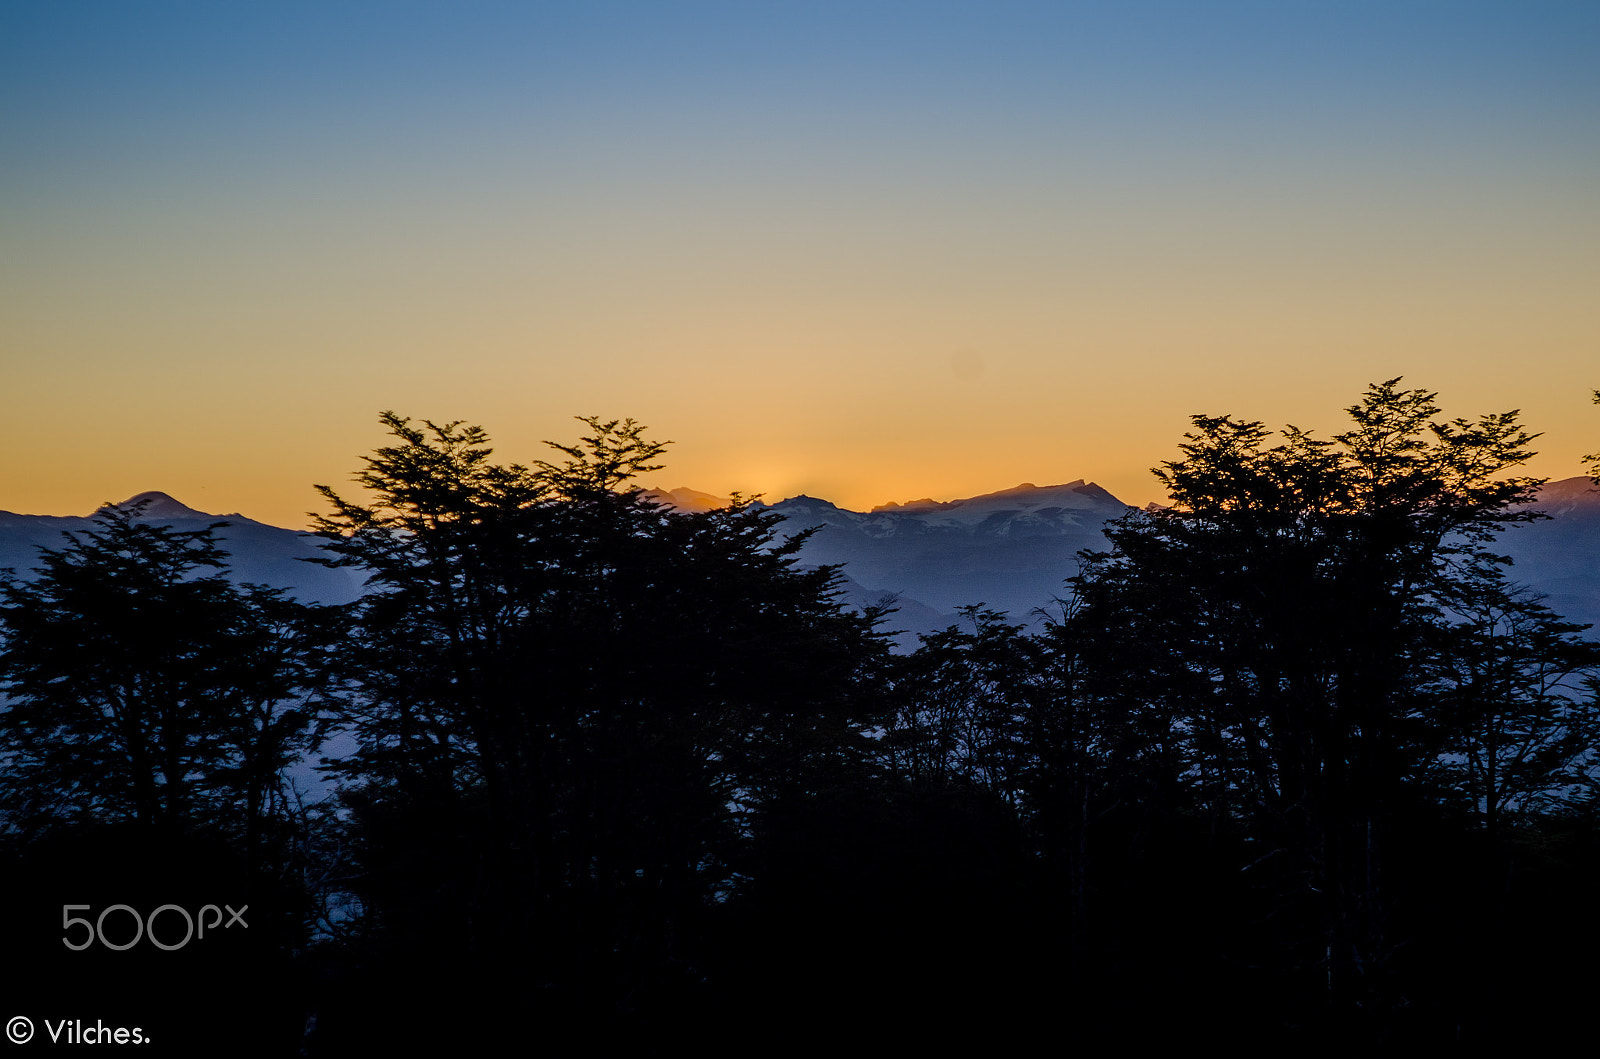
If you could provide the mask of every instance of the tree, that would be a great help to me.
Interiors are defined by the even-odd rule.
[[[937,786],[966,785],[989,790],[1012,807],[1020,807],[1031,767],[1029,744],[1044,682],[1042,644],[1023,634],[1024,625],[1007,623],[1000,613],[971,605],[961,611],[971,631],[958,624],[921,638],[921,646],[904,664],[897,688],[900,705],[891,719],[882,743],[895,772],[916,782]]]
[[[235,586],[224,575],[227,559],[214,534],[224,523],[184,532],[141,518],[143,504],[103,507],[88,530],[70,535],[64,548],[43,550],[35,579],[6,578],[0,585],[0,668],[7,705],[0,727],[9,761],[6,801],[12,828],[91,819],[173,830],[216,828],[253,846],[267,819],[286,812],[281,769],[300,755],[322,688],[318,658],[331,633],[313,634],[320,614],[262,586]]]
[[[1245,826],[1267,854],[1254,869],[1290,908],[1300,906],[1308,928],[1297,942],[1305,971],[1316,967],[1337,1002],[1380,1006],[1385,970],[1395,947],[1388,851],[1426,799],[1424,783],[1442,747],[1441,723],[1455,723],[1432,709],[1425,679],[1443,601],[1468,570],[1490,561],[1484,548],[1504,525],[1536,517],[1517,505],[1530,499],[1535,480],[1505,475],[1530,455],[1515,412],[1443,421],[1432,392],[1401,389],[1395,379],[1375,385],[1348,412],[1355,426],[1327,442],[1291,426],[1277,440],[1261,423],[1198,415],[1176,459],[1156,471],[1175,503],[1171,508],[1131,514],[1107,530],[1115,549],[1080,586],[1086,607],[1102,629],[1135,619],[1168,658],[1141,668],[1166,675],[1151,704],[1167,702],[1165,722],[1146,726],[1148,744],[1174,737],[1189,759],[1181,777],[1191,790]]]
[[[1572,808],[1576,792],[1588,784],[1600,735],[1600,644],[1580,636],[1587,626],[1564,621],[1529,592],[1514,588],[1496,566],[1484,565],[1453,588],[1439,635],[1432,692],[1435,699],[1434,722],[1444,741],[1436,764],[1446,796],[1466,809],[1492,835],[1498,836],[1508,818],[1529,818],[1541,813]]]
[[[629,482],[655,465],[664,448],[631,420],[581,419],[589,432],[573,445],[552,445],[564,460],[497,464],[482,429],[460,423],[420,423],[384,412],[394,442],[367,458],[357,480],[370,494],[363,504],[319,486],[335,511],[318,523],[333,563],[366,571],[371,590],[358,607],[350,658],[359,693],[342,722],[361,742],[357,754],[337,765],[362,824],[369,889],[401,878],[424,824],[447,846],[455,876],[429,885],[456,910],[439,918],[403,880],[373,902],[448,946],[474,953],[514,948],[537,953],[527,975],[552,997],[587,973],[610,983],[592,994],[632,995],[687,967],[686,924],[734,884],[734,862],[752,811],[852,740],[861,683],[883,649],[872,618],[843,612],[836,603],[836,571],[799,569],[794,556],[805,536],[777,539],[778,516],[742,499],[722,510],[685,515],[652,502]],[[407,850],[382,840],[391,817],[413,841]]]
[[[358,755],[340,768],[395,782],[413,794],[445,798],[477,778],[489,784],[492,795],[502,789],[501,760],[495,755],[496,683],[510,677],[503,669],[512,645],[508,640],[533,607],[539,568],[522,550],[529,522],[550,493],[524,466],[493,466],[484,431],[458,422],[417,426],[388,411],[381,418],[400,444],[379,449],[355,480],[375,497],[367,507],[345,500],[327,486],[316,487],[336,510],[315,523],[334,556],[322,562],[364,570],[370,591],[361,606],[350,676],[363,685],[363,703],[342,720],[362,742]]]

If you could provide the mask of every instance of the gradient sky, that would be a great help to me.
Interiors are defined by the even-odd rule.
[[[786,496],[805,491],[850,507],[1089,478],[1136,504],[1159,498],[1149,467],[1173,456],[1191,413],[1225,413],[1335,432],[1366,383],[1398,375],[1435,391],[1450,416],[1518,408],[1541,437],[1533,473],[1566,478],[1600,442],[1600,214],[1600,3],[1513,2],[697,3],[114,2],[9,0],[0,7],[0,409],[9,438],[0,459],[0,510],[73,515],[150,488],[202,509],[303,526],[316,481],[341,486],[383,437],[377,412],[482,423],[507,462],[541,458],[541,439],[573,440],[575,415],[632,416],[675,443],[656,485]]]

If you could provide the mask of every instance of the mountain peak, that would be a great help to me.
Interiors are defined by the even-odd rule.
[[[871,513],[922,514],[966,508],[991,507],[1003,504],[1021,504],[1025,509],[1051,504],[1061,504],[1067,506],[1082,506],[1085,500],[1100,503],[1119,504],[1116,498],[1099,486],[1081,478],[1067,483],[1042,487],[1027,481],[1014,487],[980,495],[947,501],[937,501],[930,498],[879,505],[871,509]],[[1085,498],[1074,503],[1073,497]]]
[[[145,505],[140,514],[141,518],[149,520],[195,519],[214,519],[219,517],[198,511],[185,505],[168,494],[160,491],[147,491],[135,495],[120,503],[109,506],[119,509],[142,503]]]
[[[824,510],[841,511],[845,510],[826,500],[801,493],[769,506],[776,510],[781,510],[786,512],[800,510]]]
[[[701,512],[731,507],[731,499],[684,487],[668,490],[657,487],[643,491],[643,496],[667,507],[686,512]]]
[[[1593,511],[1600,508],[1600,480],[1586,476],[1581,476],[1546,483],[1540,486],[1532,503],[1524,506],[1537,509],[1553,516],[1562,516],[1577,510]]]

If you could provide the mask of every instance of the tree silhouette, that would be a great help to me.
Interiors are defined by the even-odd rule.
[[[639,1008],[692,983],[693,924],[731,885],[750,816],[773,795],[858,744],[864,677],[884,649],[872,618],[839,610],[834,571],[798,569],[794,556],[804,537],[776,538],[778,516],[740,499],[727,509],[687,515],[652,503],[629,481],[651,470],[664,448],[631,420],[582,419],[589,433],[573,445],[553,445],[565,460],[498,464],[480,427],[412,421],[384,413],[394,443],[369,456],[357,478],[371,498],[360,504],[321,486],[335,512],[318,523],[334,563],[367,572],[371,590],[358,607],[349,659],[359,692],[342,722],[361,744],[356,754],[334,766],[346,779],[366,875],[361,884],[393,944],[472,956],[524,952],[517,979],[549,999],[618,997],[611,1005]],[[438,875],[411,878],[421,844],[441,852]]]
[[[1032,726],[1043,689],[1043,651],[1039,642],[1023,634],[1023,625],[1006,623],[1002,614],[973,605],[962,610],[970,629],[958,624],[921,638],[920,648],[907,659],[897,682],[897,698],[902,704],[889,721],[882,744],[895,772],[916,782],[933,786],[965,785],[987,789],[1012,806],[1020,806],[1031,765]]]
[[[110,820],[175,830],[212,827],[253,845],[268,819],[286,811],[280,770],[302,753],[321,690],[319,658],[332,636],[325,615],[261,586],[236,587],[223,575],[227,561],[211,527],[182,531],[142,519],[143,504],[103,507],[90,530],[72,534],[62,549],[43,549],[35,579],[7,578],[0,584],[0,665],[8,707],[0,717],[0,732],[10,757],[6,795],[10,826],[36,828],[73,820]]]
[[[1439,725],[1457,722],[1433,709],[1427,682],[1443,598],[1487,558],[1483,548],[1503,525],[1536,517],[1518,505],[1532,498],[1533,479],[1504,476],[1530,454],[1515,412],[1441,421],[1432,392],[1400,389],[1398,379],[1374,385],[1348,412],[1355,427],[1326,442],[1290,426],[1277,441],[1261,423],[1197,415],[1178,458],[1157,471],[1175,506],[1130,515],[1108,528],[1114,548],[1079,585],[1087,608],[1108,631],[1136,620],[1139,651],[1164,656],[1126,672],[1137,687],[1144,672],[1162,676],[1144,696],[1143,753],[1178,746],[1187,763],[1167,759],[1160,790],[1182,785],[1211,804],[1215,820],[1238,819],[1264,850],[1252,872],[1303,925],[1286,940],[1304,973],[1322,976],[1335,1005],[1384,1008],[1387,969],[1400,941],[1392,932],[1393,886],[1386,879],[1391,849],[1427,800],[1425,783],[1442,748]]]
[[[1452,587],[1436,653],[1433,722],[1443,741],[1437,765],[1443,790],[1494,835],[1501,833],[1507,819],[1527,819],[1551,811],[1570,812],[1582,806],[1600,739],[1600,707],[1595,698],[1600,671],[1600,645],[1581,636],[1586,626],[1563,621],[1537,598],[1510,585],[1499,567],[1486,563]]]
[[[1596,452],[1582,457],[1588,465],[1587,470],[1590,476],[1595,478],[1600,479],[1600,452]],[[1595,390],[1592,395],[1594,403],[1600,404],[1600,390]]]

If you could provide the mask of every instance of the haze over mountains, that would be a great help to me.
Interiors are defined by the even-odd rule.
[[[217,535],[229,557],[230,575],[236,582],[264,584],[287,589],[303,602],[336,604],[353,601],[360,594],[361,578],[343,569],[330,569],[303,560],[321,554],[318,540],[309,534],[264,524],[238,514],[218,515],[197,511],[163,492],[153,491],[136,494],[117,506],[145,502],[142,518],[190,531],[225,521]],[[39,547],[59,548],[67,544],[64,533],[80,533],[94,528],[93,514],[82,516],[53,516],[20,514],[0,510],[0,568],[10,568],[26,577],[39,563]]]
[[[786,534],[818,527],[800,554],[807,565],[844,564],[846,602],[859,607],[893,598],[898,610],[889,621],[903,649],[915,648],[916,637],[956,622],[960,608],[975,603],[1008,613],[1015,622],[1034,620],[1065,591],[1064,581],[1078,572],[1078,551],[1106,549],[1103,525],[1131,509],[1097,484],[1081,480],[1050,486],[1022,485],[978,496],[944,502],[928,499],[880,505],[865,513],[844,509],[822,499],[801,495],[770,505],[785,520],[779,530]],[[1573,478],[1544,485],[1537,504],[1550,518],[1508,529],[1495,547],[1515,560],[1510,574],[1571,620],[1600,626],[1600,493],[1590,478]],[[147,502],[143,517],[185,529],[227,522],[219,532],[236,580],[286,587],[305,602],[346,603],[360,594],[360,577],[345,569],[330,569],[303,561],[319,553],[316,537],[265,524],[237,515],[214,515],[195,510],[164,493],[150,492],[129,499]],[[61,547],[63,533],[91,529],[93,518],[0,513],[0,565],[25,574],[38,564],[38,546]],[[655,500],[683,510],[706,510],[727,504],[727,499],[690,489],[648,491]]]
[[[1107,549],[1104,525],[1131,509],[1101,487],[1081,479],[1061,486],[1024,485],[955,501],[923,500],[881,505],[867,512],[854,512],[805,495],[771,505],[791,531],[820,526],[801,554],[805,563],[844,563],[847,599],[858,606],[897,596],[899,611],[889,621],[903,631],[900,645],[915,648],[915,633],[932,632],[958,620],[957,609],[975,602],[1008,613],[1013,621],[1030,621],[1067,589],[1062,582],[1078,573],[1078,551]],[[1600,626],[1600,494],[1591,478],[1568,478],[1542,486],[1537,506],[1549,519],[1510,527],[1494,547],[1512,557],[1512,578],[1546,598],[1551,608],[1572,620]],[[686,510],[703,510],[721,501],[694,490],[653,490],[652,497]]]
[[[949,502],[926,499],[880,505],[865,513],[852,512],[815,498],[799,496],[771,505],[793,530],[820,526],[801,554],[805,563],[845,563],[847,598],[857,606],[897,595],[899,609],[889,624],[904,631],[902,646],[915,647],[915,634],[934,631],[956,621],[958,608],[977,603],[1008,613],[1013,621],[1025,621],[1050,608],[1078,570],[1078,551],[1106,549],[1103,524],[1131,509],[1099,485],[1081,480],[1045,488],[1025,483],[1014,488]],[[1600,626],[1600,494],[1591,478],[1579,477],[1545,484],[1535,505],[1550,518],[1508,528],[1494,548],[1514,558],[1511,575],[1570,620]],[[687,509],[703,509],[716,500],[703,493],[683,489],[651,493],[660,501]]]
[[[1570,620],[1600,627],[1600,481],[1587,477],[1577,477],[1548,483],[1540,489],[1537,507],[1549,518],[1509,529],[1495,549],[1514,558],[1510,577],[1546,598],[1547,605]]]

